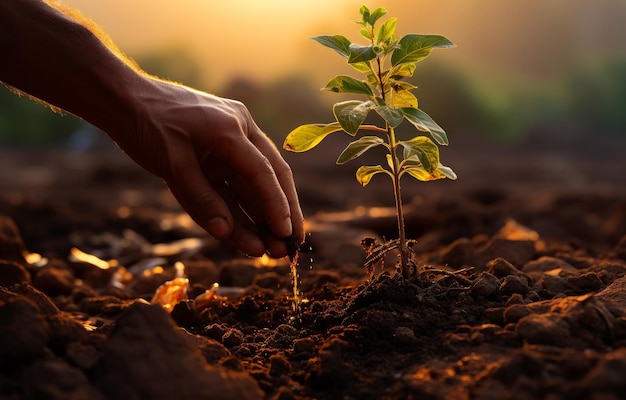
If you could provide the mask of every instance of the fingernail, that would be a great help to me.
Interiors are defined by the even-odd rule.
[[[222,240],[227,238],[229,233],[228,225],[226,221],[223,217],[215,217],[210,219],[208,223],[208,230],[211,235],[218,239]]]

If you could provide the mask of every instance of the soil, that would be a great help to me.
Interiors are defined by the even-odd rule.
[[[318,154],[288,158],[295,172],[307,218],[307,239],[298,256],[299,301],[295,307],[289,260],[252,260],[211,239],[189,220],[162,185],[117,154],[3,153],[0,209],[0,399],[256,399],[622,399],[626,390],[626,199],[621,171],[626,170],[614,142],[594,156],[587,147],[564,148],[544,141],[539,148],[467,141],[443,154],[459,175],[458,182],[405,183],[406,225],[420,270],[413,280],[402,280],[395,270],[396,253],[389,253],[368,272],[360,239],[373,236],[380,244],[395,237],[396,226],[386,181],[379,179],[363,190],[353,179],[354,168],[334,166]],[[180,261],[190,283],[185,298],[170,302],[171,309],[151,303],[158,287],[175,278]],[[108,269],[100,269],[95,261],[79,260],[73,247],[107,262]]]

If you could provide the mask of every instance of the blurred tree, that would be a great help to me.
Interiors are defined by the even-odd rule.
[[[77,142],[94,141],[101,144],[101,134],[86,126],[84,122],[71,115],[56,113],[49,108],[25,96],[18,96],[0,84],[0,145],[38,146],[43,147],[69,144],[74,147]],[[179,46],[173,46],[139,56],[135,59],[141,67],[148,72],[163,78],[173,80],[194,87],[203,89],[203,73],[188,51]],[[79,147],[87,145],[82,143]]]
[[[592,134],[619,134],[626,135],[626,59],[613,59],[577,67],[565,79],[565,91],[567,98],[568,114]]]
[[[19,96],[0,84],[0,146],[14,145],[51,146],[63,144],[80,125],[82,121],[71,115],[64,115],[56,113],[46,106],[38,103],[25,96]]]
[[[329,123],[334,118],[328,110],[328,105],[322,101],[319,88],[314,87],[306,77],[295,75],[291,75],[272,82],[266,86],[262,86],[248,78],[240,76],[232,80],[220,91],[220,95],[242,101],[249,109],[259,126],[277,143],[281,143],[289,131],[304,122],[328,119]]]

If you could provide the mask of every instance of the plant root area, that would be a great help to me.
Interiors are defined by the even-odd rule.
[[[118,159],[64,155],[62,159],[36,154],[11,158],[14,186],[5,183],[0,195],[0,399],[565,399],[623,399],[626,392],[626,197],[616,183],[586,187],[556,185],[548,178],[501,186],[488,179],[453,183],[419,185],[406,194],[408,236],[417,241],[412,250],[419,269],[412,280],[402,280],[395,270],[397,254],[390,252],[368,271],[360,240],[371,236],[382,244],[396,232],[395,217],[389,206],[389,187],[359,189],[350,170],[336,174],[337,183],[306,178],[309,185],[300,191],[307,218],[307,239],[300,252],[297,269],[299,297],[295,303],[289,260],[250,259],[209,237],[187,218],[160,182]],[[179,276],[188,279],[186,293],[154,300],[156,290]]]

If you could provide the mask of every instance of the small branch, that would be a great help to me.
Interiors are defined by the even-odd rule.
[[[383,133],[388,134],[388,132],[387,130],[374,125],[361,125],[358,129],[374,131]]]

